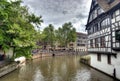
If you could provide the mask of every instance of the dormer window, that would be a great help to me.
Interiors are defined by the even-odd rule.
[[[115,1],[113,0],[107,0],[107,1],[109,4]]]

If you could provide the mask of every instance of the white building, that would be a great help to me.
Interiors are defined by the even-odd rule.
[[[70,44],[68,46],[69,49],[73,49],[75,51],[87,51],[87,34],[79,32],[76,32],[76,41],[74,42],[70,42]]]
[[[78,32],[76,33],[77,35],[76,41],[74,45],[74,50],[77,51],[87,51],[87,34]]]
[[[91,57],[91,66],[92,66],[97,69],[103,72],[120,80],[120,0],[92,0],[91,6],[89,14],[88,21],[86,27],[87,32],[88,30],[88,51]]]

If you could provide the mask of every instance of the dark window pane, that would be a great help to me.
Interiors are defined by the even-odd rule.
[[[108,55],[107,58],[108,64],[111,64],[111,55]]]
[[[101,54],[97,54],[97,60],[100,61],[101,61]]]

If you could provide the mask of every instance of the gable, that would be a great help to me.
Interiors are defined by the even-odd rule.
[[[104,11],[99,5],[97,1],[98,0],[92,0],[91,6],[89,14],[87,23],[89,23],[93,20],[99,15],[103,13]]]

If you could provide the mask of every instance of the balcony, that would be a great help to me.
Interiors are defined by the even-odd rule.
[[[120,51],[120,47],[113,47],[112,49],[115,51]]]

